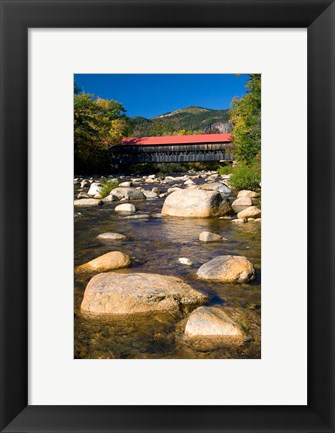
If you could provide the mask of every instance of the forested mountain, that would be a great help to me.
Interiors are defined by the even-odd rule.
[[[211,133],[230,132],[232,128],[228,122],[229,118],[229,110],[216,110],[191,106],[160,115],[150,119],[142,117],[133,117],[129,119],[132,125],[132,135],[137,137],[150,136],[199,134],[204,133]]]

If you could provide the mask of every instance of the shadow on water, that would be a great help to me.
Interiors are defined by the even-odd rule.
[[[248,331],[252,339],[240,349],[225,348],[204,352],[194,350],[182,339],[186,318],[159,314],[144,315],[105,320],[101,320],[83,317],[80,312],[80,306],[86,285],[92,275],[75,274],[75,323],[75,358],[256,358],[260,358],[261,294],[261,232],[259,223],[251,223],[239,225],[223,219],[194,219],[163,217],[159,216],[164,198],[134,202],[139,214],[150,214],[150,219],[126,219],[125,215],[115,214],[114,209],[117,203],[106,204],[100,207],[75,209],[75,230],[74,261],[75,267],[109,251],[120,250],[132,256],[132,267],[115,272],[124,273],[137,272],[156,273],[181,277],[194,288],[211,295],[208,305],[223,305],[227,308],[231,308],[237,319]],[[225,254],[244,255],[253,263],[256,270],[256,280],[248,284],[227,284],[204,281],[197,278],[196,271],[204,263],[219,255]],[[203,230],[221,234],[227,241],[206,244],[199,242],[198,237]],[[97,235],[108,231],[127,235],[125,240],[108,242],[97,240]],[[181,257],[187,257],[193,262],[193,266],[184,266],[177,261]]]

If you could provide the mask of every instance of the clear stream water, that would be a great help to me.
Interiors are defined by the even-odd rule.
[[[75,209],[75,220],[74,265],[77,266],[110,251],[117,250],[124,252],[132,257],[132,265],[127,269],[115,271],[121,273],[142,272],[155,273],[180,277],[193,287],[210,295],[209,305],[221,305],[230,310],[230,315],[246,328],[252,339],[239,348],[221,347],[214,350],[197,350],[186,342],[182,336],[187,318],[172,316],[168,314],[153,314],[103,319],[88,318],[80,314],[80,306],[86,285],[94,274],[75,274],[74,297],[75,312],[74,317],[74,356],[81,359],[134,358],[260,358],[261,314],[261,225],[255,222],[239,225],[227,220],[217,218],[205,219],[196,219],[165,217],[158,217],[163,205],[164,197],[151,200],[133,201],[139,213],[151,215],[149,219],[127,219],[113,210],[119,202],[115,202],[96,207]],[[196,271],[204,263],[219,255],[225,254],[244,255],[253,263],[256,270],[256,280],[248,284],[231,284],[203,281],[196,277]],[[198,237],[203,230],[220,234],[229,240],[223,242],[205,243],[199,242]],[[115,232],[125,234],[127,239],[119,241],[97,241],[97,235],[104,232]],[[194,263],[191,267],[179,264],[179,257],[187,257]],[[148,191],[159,184],[142,185]],[[81,190],[75,187],[75,195]]]

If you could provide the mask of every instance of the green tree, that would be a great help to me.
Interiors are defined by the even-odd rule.
[[[232,102],[232,108],[230,116],[230,122],[235,126],[232,132],[232,136],[235,149],[235,153],[237,160],[246,163],[248,166],[256,160],[260,161],[261,145],[261,74],[251,74],[246,86],[247,92],[245,96],[240,98],[234,98]]]
[[[87,171],[93,171],[106,170],[109,162],[108,152],[110,147],[120,142],[123,137],[129,134],[129,123],[125,114],[125,110],[119,102],[112,100],[107,100],[100,98],[96,99],[90,94],[81,93],[74,95],[74,142],[75,164],[76,172],[84,170]]]

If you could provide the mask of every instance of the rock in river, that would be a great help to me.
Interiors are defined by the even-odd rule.
[[[254,219],[261,217],[261,210],[255,206],[251,206],[238,213],[238,218],[256,218]]]
[[[236,282],[241,283],[250,281],[255,278],[255,270],[251,262],[247,260],[247,258],[243,256],[224,255],[222,256],[218,256],[203,265],[198,269],[197,274],[200,279],[213,280],[230,283]]]
[[[193,264],[191,260],[187,258],[183,257],[181,258],[178,259],[178,260],[180,264],[183,264],[188,266],[192,266]]]
[[[108,253],[107,253],[94,259],[89,262],[82,265],[77,268],[77,272],[89,272],[96,271],[101,272],[123,268],[130,266],[131,261],[130,257],[126,254],[119,251],[113,251]]]
[[[104,315],[127,314],[144,313],[152,311],[175,313],[182,311],[191,311],[196,307],[208,301],[207,296],[196,290],[182,280],[176,277],[145,273],[120,274],[111,272],[96,275],[89,282],[86,288],[81,306],[81,311],[87,313],[95,315]]]
[[[126,236],[122,234],[118,233],[106,232],[97,236],[98,239],[107,240],[122,240],[126,238]]]
[[[146,198],[143,192],[134,188],[128,187],[130,188],[124,187],[119,187],[112,190],[113,195],[117,195],[120,199],[124,198],[128,200],[145,200]]]
[[[206,231],[205,231],[201,233],[200,232],[199,239],[202,242],[215,242],[223,240],[227,240],[221,236],[217,234]]]
[[[246,196],[238,198],[232,203],[232,207],[236,213],[240,212],[246,208],[250,206],[252,206],[252,201],[250,197]]]
[[[205,349],[213,348],[222,344],[225,345],[242,345],[246,339],[246,335],[242,328],[230,318],[222,308],[212,307],[199,307],[191,313],[187,321],[185,331],[185,336],[189,339],[195,339],[199,346]]]
[[[91,198],[89,199],[82,199],[74,200],[74,206],[84,206],[82,207],[91,206],[98,206],[103,204],[102,200],[98,199]]]
[[[171,193],[166,199],[163,206],[162,214],[166,215],[182,217],[187,217],[202,218],[226,215],[231,212],[231,207],[227,200],[223,198],[219,192],[215,191],[209,191],[198,189],[188,189],[186,190],[178,190]]]
[[[119,205],[115,207],[115,211],[118,212],[129,212],[134,213],[136,210],[135,206],[133,204],[129,203],[125,203],[120,205]]]
[[[100,193],[101,184],[99,183],[94,183],[96,182],[92,183],[90,187],[88,192],[86,193],[90,196],[94,196],[99,193]]]

